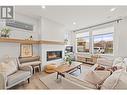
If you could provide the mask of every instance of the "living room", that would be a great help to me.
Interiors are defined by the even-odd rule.
[[[8,9],[13,10],[11,14],[7,15],[1,14],[0,33],[0,89],[5,89],[9,90],[11,89],[15,90],[24,89],[47,89],[45,90],[52,89],[87,89],[85,90],[92,89],[96,90],[107,89],[127,89],[126,77],[127,57],[126,51],[127,47],[126,42],[126,32],[127,16],[126,9],[127,11],[127,6],[50,6],[1,6],[1,13],[8,10]]]

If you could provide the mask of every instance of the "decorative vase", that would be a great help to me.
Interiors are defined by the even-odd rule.
[[[1,34],[1,37],[7,37],[3,34]]]
[[[1,37],[8,38],[9,38],[9,35],[3,34],[1,34]]]

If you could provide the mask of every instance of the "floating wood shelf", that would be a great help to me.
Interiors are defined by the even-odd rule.
[[[28,44],[39,44],[39,41],[31,40],[26,40],[18,39],[6,38],[0,38],[0,42],[6,42],[11,43],[15,43]]]
[[[15,43],[28,44],[53,44],[64,45],[64,42],[53,41],[49,41],[39,40],[24,40],[20,39],[6,38],[0,38],[0,42],[6,42],[11,43]]]
[[[64,42],[52,41],[48,41],[42,40],[41,39],[40,44],[53,44],[64,45]]]

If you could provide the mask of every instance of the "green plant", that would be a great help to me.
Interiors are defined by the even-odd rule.
[[[69,54],[65,54],[65,61],[69,63],[70,66],[72,63],[72,59],[70,55]]]
[[[11,30],[9,28],[5,27],[1,29],[1,36],[5,37],[9,37],[9,34]]]

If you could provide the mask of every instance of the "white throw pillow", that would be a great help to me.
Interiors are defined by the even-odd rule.
[[[113,66],[119,65],[118,66],[122,65],[123,61],[123,58],[121,57],[117,57],[119,58],[115,58],[113,62]]]
[[[122,69],[120,70],[115,71],[112,75],[105,80],[101,87],[101,89],[127,89],[127,72],[126,72]]]
[[[123,58],[125,59],[123,60],[126,66],[127,66],[127,58]]]
[[[1,62],[0,65],[0,72],[2,72],[6,73],[7,76],[16,72],[18,68],[17,67],[16,63],[14,62],[16,62],[14,58],[14,60],[11,59],[7,62]]]

